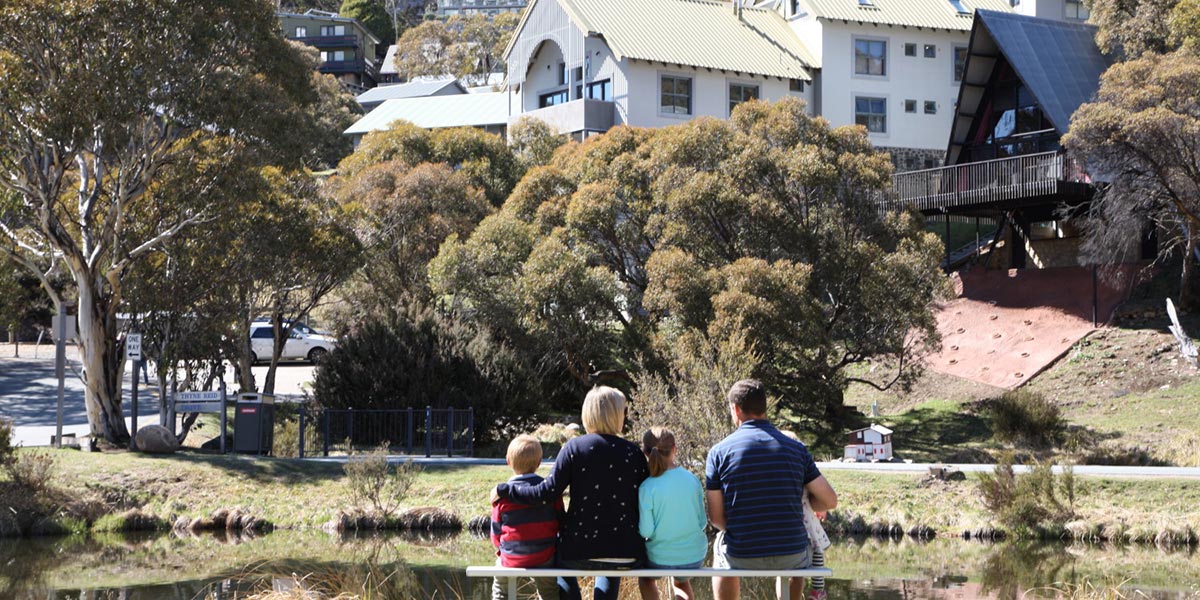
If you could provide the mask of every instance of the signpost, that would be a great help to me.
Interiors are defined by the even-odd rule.
[[[131,429],[130,450],[136,451],[136,436],[138,429],[138,406],[139,396],[138,377],[142,359],[142,335],[138,333],[130,333],[126,335],[125,346],[126,359],[133,361],[131,399]]]
[[[173,400],[173,413],[216,413],[220,415],[220,450],[222,454],[226,454],[227,416],[225,383],[221,382],[219,390],[214,391],[180,392],[176,393]]]
[[[76,328],[74,319],[66,311],[73,306],[61,301],[57,308],[57,313],[52,319],[52,328],[54,333],[56,357],[55,362],[55,370],[58,383],[56,429],[56,434],[54,438],[54,447],[61,447],[61,443],[63,432],[65,385],[65,346],[67,338],[76,337]]]

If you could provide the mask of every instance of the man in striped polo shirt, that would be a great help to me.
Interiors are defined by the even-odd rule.
[[[766,420],[767,398],[762,383],[756,380],[742,380],[733,385],[727,395],[730,413],[737,430],[709,450],[706,463],[706,496],[709,521],[720,531],[714,543],[714,568],[779,570],[808,568],[813,555],[804,524],[803,495],[807,493],[814,512],[835,509],[837,494],[817,468],[811,455],[802,443],[788,438]],[[717,600],[736,600],[740,593],[740,580],[734,577],[715,577],[712,582]],[[803,589],[803,578],[794,578],[790,583],[787,598],[800,600]]]

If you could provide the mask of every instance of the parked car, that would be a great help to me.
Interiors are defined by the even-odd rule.
[[[327,353],[337,345],[337,340],[331,336],[317,331],[303,323],[297,322],[284,346],[279,360],[306,360],[315,364],[321,361]],[[273,327],[269,321],[257,320],[252,323],[250,330],[251,356],[251,364],[271,359],[273,347]]]

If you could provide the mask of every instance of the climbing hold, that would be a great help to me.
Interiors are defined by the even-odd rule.
[[[1024,374],[1020,372],[1018,372],[1013,375],[1018,378],[1023,378],[1024,376]]]
[[[994,339],[998,339],[1002,337],[1002,334],[1000,333],[994,333],[992,337]]]
[[[1029,320],[1027,319],[1022,322],[1027,326],[1031,325],[1033,324],[1032,320]]]
[[[956,333],[961,334],[966,332],[965,328],[958,328],[956,332]]]
[[[952,359],[948,361],[948,364],[953,365],[957,364],[958,360],[956,359]]]
[[[989,320],[993,320],[993,321],[998,319],[998,315],[990,315],[989,318]]]
[[[1025,358],[1029,357],[1030,354],[1027,352],[1022,352],[1020,356],[1023,358]]]

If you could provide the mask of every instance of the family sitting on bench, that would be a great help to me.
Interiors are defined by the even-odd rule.
[[[675,438],[671,431],[657,426],[644,433],[642,449],[621,437],[627,402],[621,391],[603,386],[591,389],[582,408],[582,421],[588,433],[565,443],[545,480],[535,474],[542,456],[540,443],[530,435],[518,436],[509,446],[506,459],[516,475],[493,490],[492,541],[498,547],[499,566],[613,571],[617,569],[700,569],[707,553],[706,523],[710,523],[719,531],[713,543],[713,569],[791,571],[823,566],[822,551],[830,544],[816,518],[837,505],[836,493],[817,468],[805,445],[765,420],[767,397],[761,382],[743,379],[732,386],[727,395],[730,414],[738,429],[710,449],[706,459],[704,491],[696,477],[675,465]],[[574,577],[533,578],[541,600],[581,598],[580,586]],[[739,598],[739,578],[714,576],[713,591],[718,600]],[[595,577],[594,599],[617,599],[620,577]],[[642,599],[659,598],[656,578],[638,578]],[[779,596],[798,600],[802,596],[804,579],[793,577]],[[675,578],[673,585],[674,598],[693,598],[690,580]],[[815,578],[810,598],[824,599],[823,582]],[[498,578],[493,585],[493,599],[505,598],[504,588]],[[562,495],[570,490],[569,510],[563,515]]]

